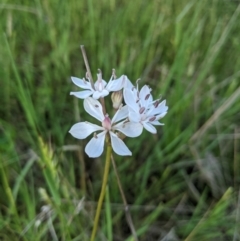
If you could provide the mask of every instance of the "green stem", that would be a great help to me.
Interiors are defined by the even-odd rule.
[[[110,143],[108,143],[107,148],[106,161],[104,171],[103,181],[100,196],[98,202],[96,214],[95,214],[93,230],[92,232],[90,241],[94,241],[98,226],[99,219],[102,206],[103,201],[105,194],[106,187],[108,178],[109,170],[110,169],[111,157],[112,148]]]

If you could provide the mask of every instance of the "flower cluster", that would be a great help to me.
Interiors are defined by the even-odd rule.
[[[108,83],[102,79],[101,71],[97,76],[97,80],[94,85],[90,80],[80,79],[72,76],[73,83],[85,90],[77,92],[71,92],[70,94],[82,99],[84,99],[84,107],[86,112],[101,122],[101,126],[87,122],[81,122],[73,125],[69,132],[77,139],[84,139],[94,132],[94,134],[92,138],[85,147],[85,151],[90,158],[98,157],[103,153],[106,136],[110,138],[112,147],[115,153],[124,156],[131,155],[132,153],[124,143],[122,139],[126,136],[132,138],[141,135],[143,128],[152,133],[158,133],[154,126],[159,125],[164,125],[158,121],[167,114],[168,106],[167,108],[165,100],[160,102],[160,99],[154,100],[149,86],[145,85],[140,90],[131,83],[127,76],[123,75],[119,78],[116,78],[114,73]],[[113,107],[116,112],[114,116],[110,119],[109,115],[105,112],[105,108],[103,98],[107,96],[112,91],[112,97]],[[122,104],[122,99],[124,98],[125,105]]]

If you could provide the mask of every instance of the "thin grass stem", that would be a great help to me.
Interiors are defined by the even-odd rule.
[[[84,61],[87,71],[88,76],[91,84],[92,88],[95,89],[93,80],[90,68],[87,57],[86,52],[84,46],[85,45],[81,45],[80,47],[81,49]]]
[[[121,195],[124,204],[124,208],[126,217],[128,224],[133,236],[135,241],[138,241],[137,233],[136,232],[132,219],[129,209],[129,207],[124,193],[121,182],[119,177],[117,168],[113,155],[111,155],[112,164],[113,166],[114,172],[116,176],[118,185]]]

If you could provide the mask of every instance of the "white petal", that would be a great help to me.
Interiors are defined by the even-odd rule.
[[[124,99],[125,103],[135,111],[138,112],[139,110],[139,106],[137,102],[135,101],[137,101],[137,97],[132,90],[128,89],[124,89]]]
[[[121,132],[125,135],[129,137],[136,137],[140,135],[141,135],[143,128],[142,124],[138,123],[130,122],[124,123],[124,121],[120,123],[119,123],[112,128],[115,130],[117,130]]]
[[[93,96],[94,99],[99,99],[100,97],[104,97],[108,95],[110,93],[105,89],[100,92],[101,91],[94,91]]]
[[[161,102],[157,107],[156,109],[153,105],[151,108],[148,113],[148,114],[153,115],[158,115],[164,112],[167,112],[168,108],[169,107],[164,104],[166,104],[166,100],[165,100]]]
[[[106,87],[107,90],[110,91],[117,91],[121,90],[124,86],[125,81],[126,77],[126,76],[123,75],[119,78],[114,80],[110,80]]]
[[[97,74],[98,78],[94,85],[97,90],[98,90],[99,86],[99,84],[102,84],[102,88],[106,88],[104,87],[108,84],[107,83],[106,81],[102,79],[102,75],[101,74]]]
[[[79,139],[83,139],[90,135],[92,133],[96,131],[103,130],[104,130],[104,128],[94,124],[87,122],[81,122],[72,126],[69,132],[74,137]]]
[[[144,122],[142,123],[145,129],[150,132],[154,134],[158,133],[157,132],[156,128],[149,123],[148,122]]]
[[[164,117],[167,113],[168,112],[163,112],[165,113],[161,113],[161,114],[156,116],[156,120],[158,120]]]
[[[101,103],[97,100],[94,99],[90,97],[89,97],[85,99],[84,100],[84,107],[87,113],[88,113],[95,118],[102,122],[104,119],[103,110],[102,112],[102,107]]]
[[[145,99],[148,94],[149,96],[150,92],[150,88],[146,85],[144,85],[141,89],[139,93],[139,98],[141,99]]]
[[[118,122],[118,121],[123,119],[127,117],[129,112],[128,111],[128,106],[126,105],[122,107],[123,108],[118,109],[113,118],[112,119],[112,123],[114,123]]]
[[[98,157],[103,153],[105,137],[106,135],[106,131],[105,131],[98,134],[89,141],[85,148],[85,151],[89,157],[94,158]]]
[[[153,98],[151,94],[151,89],[146,85],[144,85],[141,90],[139,94],[140,104],[141,102],[141,107],[143,107],[148,108],[150,103],[152,102]]]
[[[128,78],[129,77],[125,76],[124,81],[124,88],[127,88],[131,90],[131,89],[136,88],[134,86]]]
[[[126,156],[130,155],[131,157],[132,153],[131,152],[128,148],[124,143],[117,135],[110,131],[110,134],[112,147],[115,153],[117,153],[117,154],[122,156]]]
[[[164,124],[157,121],[152,121],[151,124],[154,125],[159,125],[160,126],[164,125]]]
[[[129,110],[129,120],[132,122],[140,122],[141,118],[141,114],[140,116],[139,112],[135,112],[131,110]]]
[[[77,98],[84,99],[90,96],[93,92],[90,90],[84,90],[86,91],[71,92],[70,91],[70,95],[73,95],[77,97]]]
[[[76,85],[84,89],[92,89],[91,85],[88,81],[74,77],[71,77],[72,82]]]

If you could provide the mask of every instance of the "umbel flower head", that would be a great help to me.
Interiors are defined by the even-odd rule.
[[[84,139],[95,131],[95,133],[93,137],[85,147],[85,151],[89,157],[98,157],[103,153],[105,139],[107,134],[111,135],[110,136],[111,144],[114,151],[116,154],[124,156],[133,154],[131,152],[124,143],[118,136],[118,131],[129,137],[136,137],[140,135],[142,131],[141,125],[139,123],[135,123],[127,121],[126,118],[128,115],[128,106],[120,107],[111,120],[108,115],[104,115],[101,103],[97,100],[89,97],[84,100],[84,107],[86,111],[92,116],[101,122],[102,125],[100,126],[87,122],[81,122],[76,124],[71,128],[69,132],[76,138],[80,139]],[[101,133],[96,134],[99,130]],[[124,119],[124,121],[120,121]]]
[[[168,108],[164,99],[161,103],[159,99],[153,100],[150,87],[145,84],[139,92],[138,87],[133,86],[129,79],[124,75],[117,79],[114,72],[108,84],[102,77],[101,71],[97,76],[98,78],[94,85],[90,80],[80,79],[72,77],[72,81],[78,86],[86,90],[69,93],[84,100],[83,104],[86,112],[95,118],[102,124],[98,125],[85,121],[73,125],[69,132],[76,138],[80,139],[84,139],[93,133],[93,136],[86,146],[85,151],[89,157],[93,158],[98,157],[103,153],[106,138],[111,145],[115,153],[122,156],[133,155],[125,144],[122,139],[126,137],[136,137],[140,135],[144,129],[154,134],[158,132],[155,126],[164,125],[158,121],[161,119],[167,114]],[[106,114],[104,97],[106,97],[110,92],[113,92],[112,96],[113,108],[116,112],[112,119]],[[122,106],[122,95],[124,99],[126,106]]]

